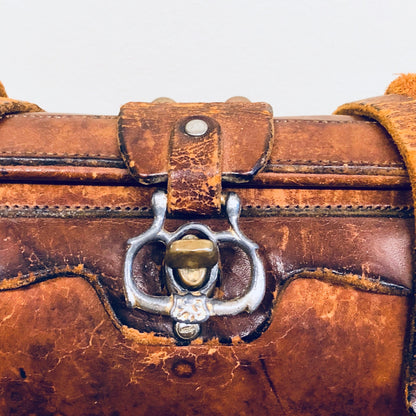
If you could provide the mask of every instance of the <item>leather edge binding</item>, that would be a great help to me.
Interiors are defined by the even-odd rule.
[[[273,294],[274,300],[270,315],[263,324],[252,334],[246,337],[235,336],[229,340],[229,345],[235,345],[251,343],[260,337],[268,328],[277,313],[278,303],[291,283],[299,279],[315,279],[331,285],[349,287],[359,291],[392,296],[408,297],[411,292],[408,288],[379,279],[374,279],[350,273],[344,273],[324,268],[318,268],[310,269],[306,268],[291,272],[279,285]],[[179,344],[171,338],[158,335],[152,332],[144,332],[128,327],[120,322],[108,299],[106,294],[100,282],[100,276],[80,265],[75,266],[68,265],[34,272],[24,275],[20,273],[14,277],[0,281],[0,292],[14,290],[50,280],[65,277],[85,279],[93,288],[114,326],[125,336],[143,345],[150,345],[165,346]],[[209,346],[225,344],[219,338],[212,338],[207,340],[196,339],[188,345],[192,346],[203,345]]]

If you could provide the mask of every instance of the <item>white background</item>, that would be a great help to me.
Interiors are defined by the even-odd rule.
[[[158,96],[167,96],[179,101],[222,101],[233,95],[244,95],[255,101],[266,101],[273,105],[276,115],[329,114],[340,104],[357,99],[381,94],[397,73],[416,72],[416,0],[348,0],[276,0],[149,0],[145,1],[131,0],[0,0],[0,77],[11,97],[35,102],[48,111],[102,114],[117,114],[122,104],[129,101],[151,101]]]

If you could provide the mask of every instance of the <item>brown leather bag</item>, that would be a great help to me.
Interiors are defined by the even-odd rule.
[[[412,187],[416,163],[416,91],[401,90],[393,86],[388,95],[343,106],[336,115],[326,117],[274,118],[269,105],[238,100],[207,104],[178,104],[168,100],[125,104],[118,116],[94,116],[45,113],[35,105],[10,99],[0,87],[0,176],[0,415],[320,415],[407,415],[415,405],[413,354],[413,263],[414,227]]]

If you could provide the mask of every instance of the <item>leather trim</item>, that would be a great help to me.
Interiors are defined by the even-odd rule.
[[[102,276],[94,273],[80,265],[71,267],[67,265],[62,267],[57,266],[53,269],[48,269],[23,275],[23,274],[0,281],[0,292],[27,287],[49,280],[63,278],[83,278],[93,287],[105,310],[115,326],[126,336],[141,344],[150,345],[180,345],[180,342],[171,337],[159,336],[154,337],[153,333],[149,333],[125,326],[121,323],[110,302],[105,289],[101,284]],[[268,318],[266,324],[261,326],[258,331],[247,337],[235,337],[229,339],[229,345],[236,345],[255,341],[269,326],[271,322],[276,316],[276,304],[291,284],[298,279],[311,279],[321,281],[333,285],[353,288],[359,291],[392,296],[407,297],[412,293],[409,289],[403,286],[387,282],[380,279],[374,279],[364,276],[340,272],[323,268],[303,269],[293,272],[280,282],[277,289],[272,313]],[[225,344],[215,337],[209,340],[210,345],[222,345]],[[198,339],[191,342],[191,345],[200,345],[202,340]]]
[[[28,113],[4,116],[0,121],[0,155],[35,157],[42,158],[47,157],[97,158],[122,160],[118,147],[117,138],[117,116],[76,115],[70,114],[36,113]]]
[[[260,206],[246,205],[242,207],[241,213],[241,217],[352,217],[397,218],[414,218],[413,207],[408,206],[350,205],[321,206],[320,205],[310,206],[289,205],[283,206]],[[153,214],[150,207],[144,206],[111,207],[67,206],[42,206],[16,205],[11,206],[7,205],[0,205],[0,217],[15,218],[23,217],[26,218],[58,218],[153,218]]]
[[[137,184],[127,169],[117,167],[121,161],[114,161],[94,159],[65,159],[59,160],[27,158],[9,158],[0,160],[0,176],[2,182],[26,181],[33,183],[68,184],[68,183],[132,185]],[[272,187],[289,186],[293,187],[338,188],[403,189],[411,189],[407,174],[401,175],[401,168],[366,168],[361,171],[354,168],[341,168],[344,173],[331,173],[331,168],[312,167],[299,167],[300,172],[296,172],[297,166],[279,167],[280,172],[260,172],[249,184],[237,184],[243,187],[256,187],[263,186]],[[223,180],[223,186],[235,186],[236,184]]]
[[[409,181],[400,156],[386,131],[376,123],[363,118],[347,116],[329,116],[323,117],[274,118],[275,141],[268,165],[250,181],[250,186],[332,187],[383,188],[409,188]],[[135,183],[121,156],[117,141],[117,116],[106,116],[36,113],[6,115],[0,122],[0,172],[3,181],[23,181],[58,183],[70,182],[128,184]],[[223,173],[223,185],[235,182],[238,178],[229,178]],[[148,157],[151,162],[161,157],[161,151]],[[251,154],[248,150],[238,154],[245,157]]]
[[[290,273],[281,283],[281,288],[279,291],[279,296],[294,280],[301,279],[314,279],[326,282],[335,285],[353,287],[358,290],[373,293],[397,296],[411,296],[411,290],[403,286],[382,280],[383,279],[376,279],[366,276],[361,276],[354,274],[346,273],[342,273],[338,271],[322,268],[305,268]]]
[[[113,186],[71,185],[16,184],[0,183],[0,208],[3,214],[18,212],[34,215],[68,216],[97,215],[103,212],[106,216],[115,215],[151,216],[151,196],[156,189],[151,187]],[[225,192],[236,192],[240,197],[244,213],[248,215],[255,209],[257,213],[263,212],[267,215],[280,215],[285,212],[304,213],[311,215],[318,215],[323,213],[340,215],[347,212],[378,216],[384,213],[405,212],[407,216],[412,207],[412,200],[410,191],[382,190],[329,189],[280,189],[226,188]]]
[[[186,104],[166,103],[126,103],[120,110],[118,129],[118,135],[122,156],[133,176],[142,184],[154,184],[166,181],[169,168],[169,143],[173,130],[177,124],[186,119],[200,117],[206,117],[214,120],[219,126],[221,134],[222,173],[223,177],[232,182],[240,182],[249,180],[265,166],[269,158],[273,141],[273,120],[271,107],[264,103],[252,103],[230,102],[228,103],[211,103],[207,104],[199,103]]]

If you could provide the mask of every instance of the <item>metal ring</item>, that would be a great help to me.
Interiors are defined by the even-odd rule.
[[[124,273],[124,287],[127,301],[130,307],[138,308],[148,312],[171,316],[176,322],[189,323],[198,323],[206,321],[210,316],[235,315],[245,311],[252,312],[260,305],[264,297],[266,285],[263,265],[256,251],[258,246],[246,237],[239,229],[238,222],[240,211],[240,202],[238,196],[234,193],[229,194],[226,203],[228,219],[232,227],[232,231],[214,232],[208,227],[199,223],[191,223],[181,226],[177,231],[170,233],[163,229],[166,212],[167,202],[166,194],[162,191],[156,191],[152,198],[152,206],[155,217],[152,226],[143,234],[128,241],[129,247],[126,254]],[[170,296],[155,296],[146,294],[137,287],[133,279],[133,262],[136,255],[143,246],[151,242],[159,241],[167,245],[182,237],[191,231],[196,231],[203,234],[215,243],[226,242],[238,245],[247,255],[250,260],[251,268],[251,277],[249,289],[240,297],[229,300],[221,300],[208,297],[209,289],[215,282],[218,272],[218,266],[214,266],[207,284],[196,295],[189,292],[182,294],[175,293]]]

